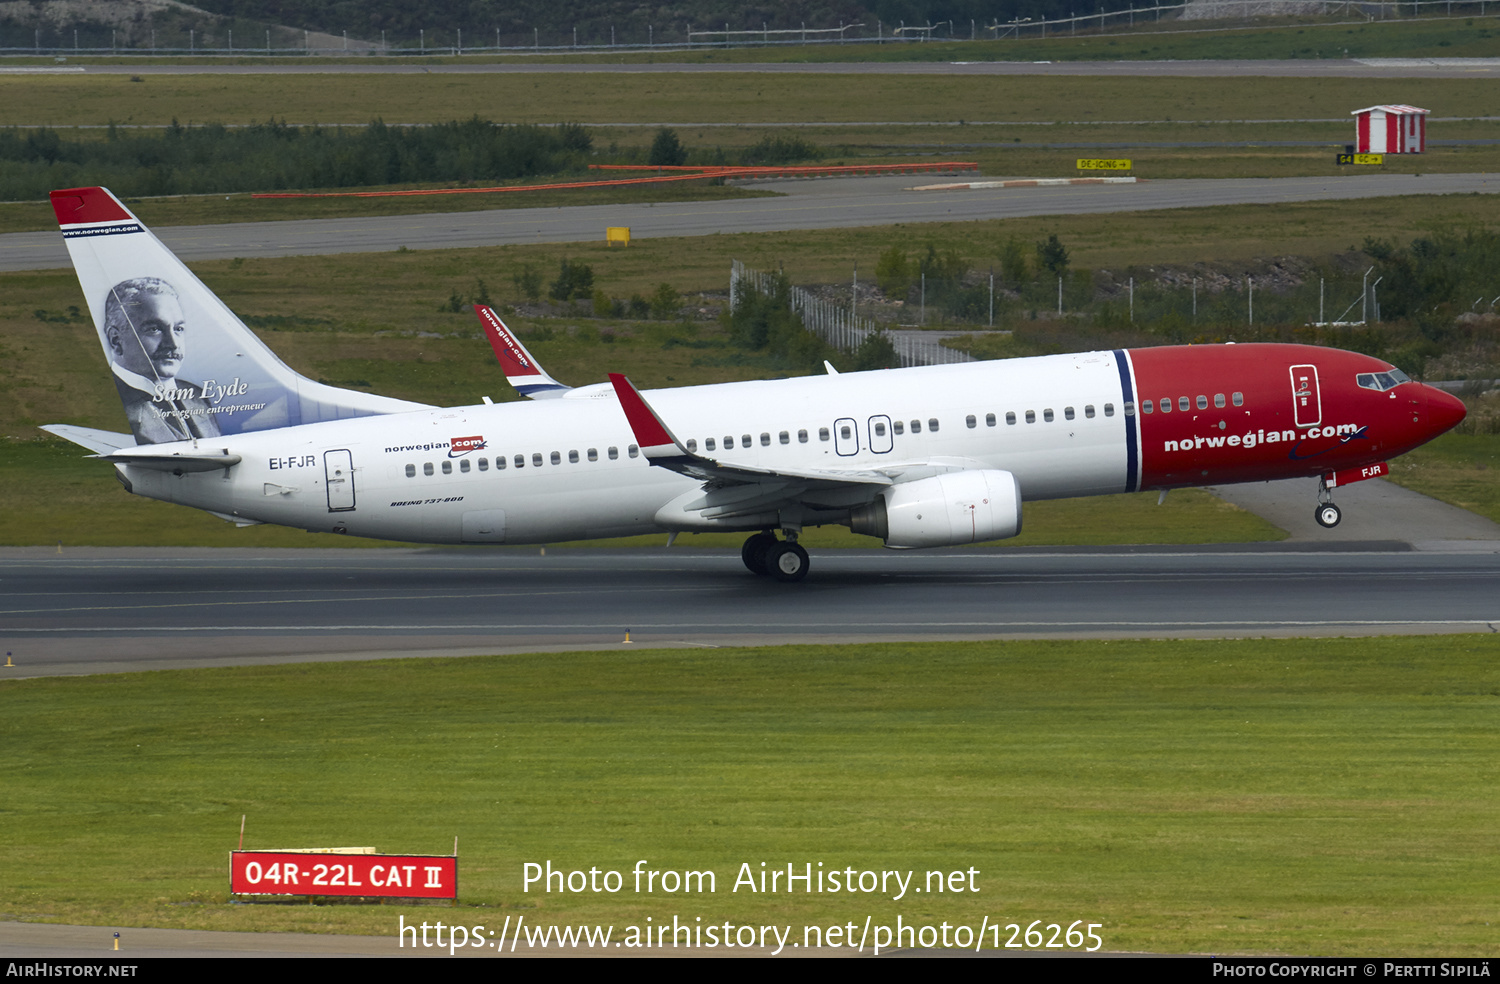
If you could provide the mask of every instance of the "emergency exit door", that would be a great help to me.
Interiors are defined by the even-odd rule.
[[[355,490],[352,463],[352,456],[350,450],[334,450],[325,452],[325,483],[327,492],[328,510],[332,512],[351,511],[355,509]]]
[[[1321,406],[1317,370],[1314,365],[1299,365],[1290,367],[1290,373],[1293,396],[1295,427],[1310,427],[1321,423]]]

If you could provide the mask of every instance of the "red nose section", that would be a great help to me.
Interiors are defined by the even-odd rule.
[[[1463,402],[1455,396],[1434,387],[1424,386],[1428,408],[1428,420],[1433,437],[1452,429],[1466,417],[1467,409]]]

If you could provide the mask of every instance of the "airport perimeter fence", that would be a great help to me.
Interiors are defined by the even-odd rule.
[[[491,30],[419,31],[416,37],[350,38],[346,30],[341,35],[281,28],[241,30],[237,41],[234,29],[210,25],[208,30],[168,28],[107,29],[96,23],[53,29],[0,26],[0,56],[286,57],[293,56],[461,57],[500,54],[693,50],[800,45],[897,44],[1043,38],[1133,31],[1175,21],[1174,31],[1214,29],[1210,22],[1251,22],[1268,16],[1293,14],[1369,21],[1500,15],[1500,0],[1193,0],[1184,3],[1144,5],[1051,18],[1017,18],[1007,21],[944,21],[922,24],[842,23],[837,27],[739,28],[687,24],[657,32],[654,25],[573,30],[568,34],[547,36],[538,28],[520,33]]]
[[[853,353],[872,337],[883,335],[895,350],[897,366],[903,367],[957,363],[975,361],[970,354],[942,346],[937,335],[925,335],[920,331],[889,331],[871,319],[860,317],[846,304],[823,299],[802,288],[793,286],[790,290],[791,309],[801,318],[805,328],[838,352]],[[730,311],[735,311],[745,291],[754,291],[770,297],[776,293],[775,275],[753,269],[733,259],[730,282]]]

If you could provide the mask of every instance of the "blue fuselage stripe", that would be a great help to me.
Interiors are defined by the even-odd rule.
[[[1140,486],[1139,459],[1136,430],[1136,419],[1134,413],[1122,413],[1126,435],[1127,467],[1125,489],[1131,492],[1138,491]],[[1127,355],[1124,350],[1115,350],[1114,354],[1116,359],[1121,381],[1122,399],[1126,407],[1133,407],[1135,400]]]

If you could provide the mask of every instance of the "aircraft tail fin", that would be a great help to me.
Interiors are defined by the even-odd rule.
[[[424,405],[326,385],[303,377],[284,364],[158,239],[107,189],[95,187],[52,191],[52,203],[137,444],[150,444],[265,430],[320,421],[423,409]]]
[[[522,395],[535,400],[564,397],[571,388],[552,379],[490,306],[475,304],[475,310],[509,383]]]

